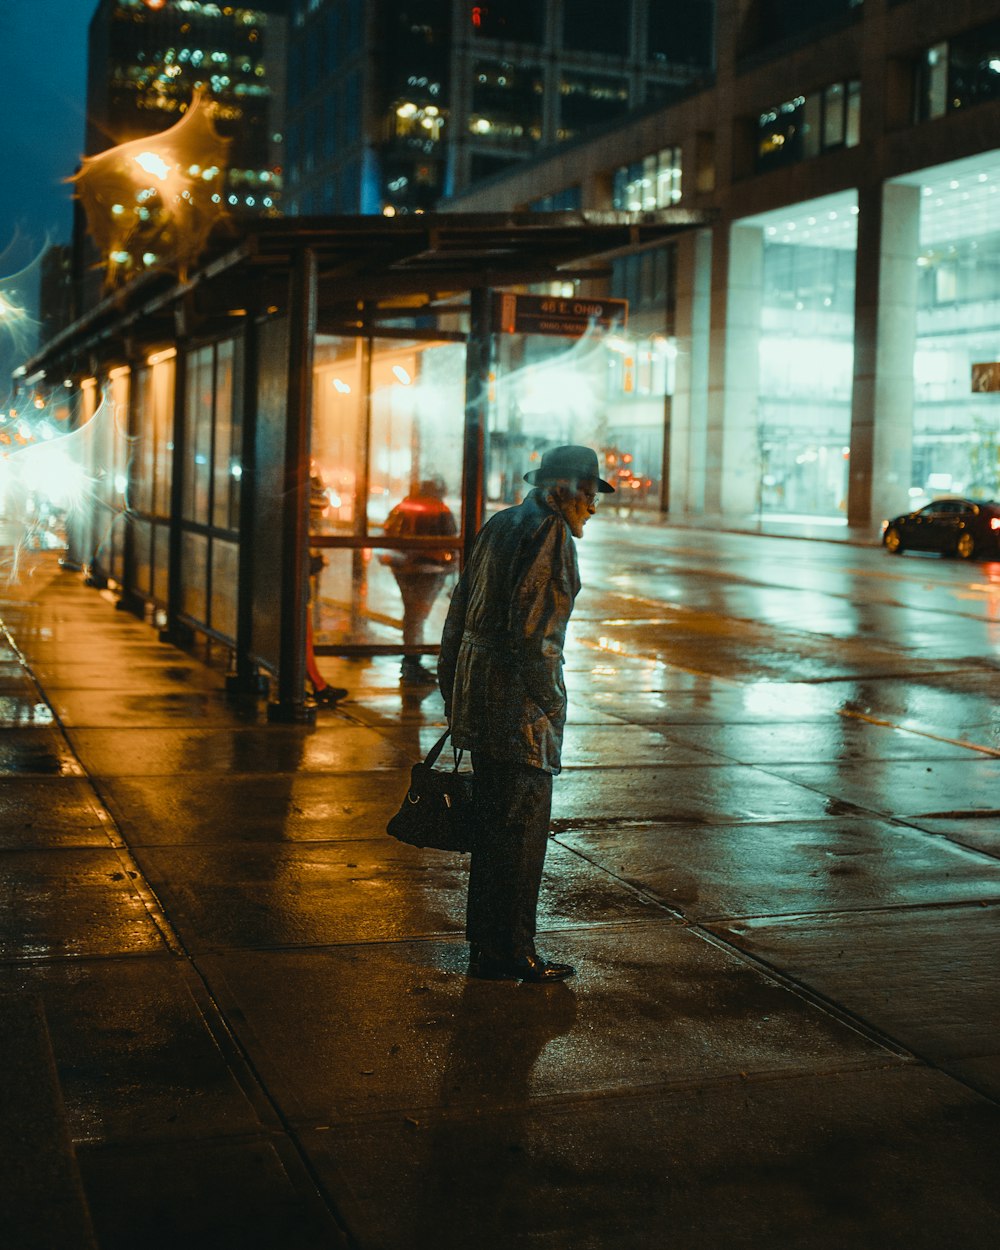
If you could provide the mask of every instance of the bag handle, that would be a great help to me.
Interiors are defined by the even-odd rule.
[[[431,747],[426,756],[424,762],[426,766],[433,767],[441,753],[445,744],[451,733],[450,726],[435,744]],[[458,772],[464,750],[459,750],[453,746],[454,770]]]

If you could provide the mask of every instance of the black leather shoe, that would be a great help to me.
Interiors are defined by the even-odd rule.
[[[314,690],[312,697],[315,703],[319,706],[332,706],[347,696],[348,692],[347,689],[326,685],[322,689]]]
[[[551,962],[535,954],[512,958],[503,959],[488,955],[473,947],[470,953],[469,975],[480,979],[495,980],[514,980],[531,983],[554,983],[575,975],[575,968],[567,964]]]

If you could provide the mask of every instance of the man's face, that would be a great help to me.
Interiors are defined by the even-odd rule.
[[[579,484],[566,500],[562,508],[563,515],[574,537],[582,538],[585,524],[596,511],[599,496],[596,482],[588,481]]]

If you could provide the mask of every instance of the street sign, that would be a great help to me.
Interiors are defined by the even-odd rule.
[[[972,376],[971,391],[980,393],[1000,392],[1000,362],[972,363]]]
[[[494,298],[494,317],[497,328],[504,333],[522,333],[579,337],[592,328],[624,327],[627,322],[628,300],[524,295],[498,293]]]

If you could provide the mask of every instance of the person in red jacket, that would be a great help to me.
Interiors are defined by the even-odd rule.
[[[419,647],[423,642],[424,625],[455,561],[457,552],[452,548],[443,547],[439,549],[416,548],[388,552],[380,557],[381,562],[389,566],[399,587],[403,608],[403,642],[405,647]],[[455,519],[443,498],[446,486],[440,476],[424,480],[391,510],[383,527],[387,537],[408,537],[423,536],[452,537],[458,532]],[[418,654],[408,653],[403,656],[400,679],[405,683],[434,685],[436,676],[422,665]]]

